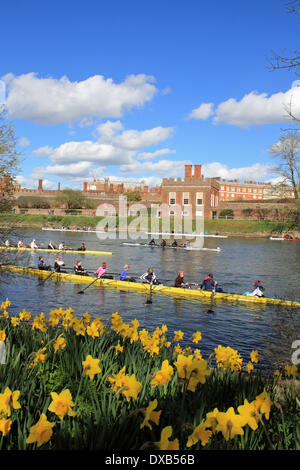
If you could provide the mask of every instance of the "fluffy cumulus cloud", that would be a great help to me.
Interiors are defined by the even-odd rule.
[[[295,81],[293,86],[285,92],[280,92],[269,95],[266,93],[260,93],[253,91],[245,95],[239,100],[232,98],[222,102],[217,106],[214,113],[212,109],[214,104],[210,103],[204,103],[190,113],[189,118],[192,119],[204,120],[213,115],[213,122],[216,124],[222,123],[239,127],[240,128],[247,128],[250,126],[255,126],[259,127],[266,124],[281,123],[285,123],[291,120],[290,114],[300,119],[300,88]]]
[[[18,145],[24,148],[28,147],[30,144],[29,140],[25,137],[21,137],[18,141]]]
[[[102,75],[91,76],[84,80],[76,82],[72,82],[65,76],[58,79],[54,78],[40,78],[33,72],[16,76],[10,73],[2,77],[7,89],[6,109],[10,118],[18,118],[44,125],[55,125],[63,123],[73,123],[79,121],[81,126],[90,125],[93,117],[108,118],[119,118],[134,107],[141,107],[146,103],[152,100],[157,91],[153,77],[145,74],[129,75],[120,83],[116,83],[110,78],[105,79]]]
[[[147,152],[139,153],[137,156],[138,159],[147,161],[152,160],[157,157],[160,156],[171,154],[175,154],[176,152],[176,150],[172,150],[168,148],[162,148],[164,149],[160,149],[153,152]]]
[[[273,165],[256,163],[252,165],[247,167],[229,168],[225,165],[218,162],[213,162],[208,164],[204,164],[202,167],[202,172],[205,177],[220,177],[226,180],[233,179],[237,179],[241,181],[246,180],[252,180],[256,181],[265,179],[273,174],[275,170]]]
[[[150,161],[141,163],[142,162],[135,162],[121,166],[121,172],[126,173],[137,174],[135,175],[144,174],[151,174],[157,175],[163,177],[163,176],[176,177],[184,174],[184,165],[190,163],[190,161],[181,161],[165,160],[161,160],[155,163]]]

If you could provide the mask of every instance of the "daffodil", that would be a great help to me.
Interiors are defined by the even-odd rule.
[[[254,368],[253,364],[251,363],[253,362],[248,362],[248,363],[245,368],[249,375],[251,373]]]
[[[292,364],[294,365],[286,365],[285,368],[285,375],[288,377],[292,376],[295,380],[296,378],[298,373],[298,369],[296,364]]]
[[[161,413],[161,411],[154,411],[157,407],[158,403],[156,399],[149,403],[148,407],[144,410],[144,414],[145,416],[144,420],[140,426],[140,430],[141,429],[145,426],[147,426],[151,431],[152,429],[152,425],[148,422],[150,421],[158,425]]]
[[[251,362],[258,363],[259,359],[259,354],[257,350],[253,350],[250,355],[250,358]]]
[[[18,317],[11,317],[11,323],[13,327],[14,327],[18,326],[20,322],[20,318]]]
[[[200,340],[201,342],[202,336],[202,335],[200,331],[198,331],[192,335],[193,339],[193,342],[197,344]]]
[[[4,330],[0,330],[0,341],[5,341],[6,337],[6,334]]]
[[[155,373],[153,380],[151,381],[151,385],[153,388],[157,386],[158,385],[164,386],[171,378],[174,372],[173,367],[169,364],[168,360],[164,360],[162,364],[161,370]]]
[[[214,348],[216,361],[219,368],[228,369],[234,371],[241,370],[243,360],[239,353],[235,350],[229,347],[224,347],[220,345],[215,349]]]
[[[54,344],[54,348],[55,354],[59,349],[63,350],[66,346],[66,342],[62,334],[60,334]]]
[[[275,370],[274,373],[274,378],[278,380],[281,380],[282,378],[282,374],[279,370]]]
[[[247,423],[251,428],[252,430],[256,430],[258,426],[258,420],[256,408],[254,402],[250,403],[249,403],[247,399],[244,400],[244,405],[242,405],[238,406],[237,411],[238,409],[239,414],[247,419]]]
[[[188,447],[190,447],[194,445],[198,442],[200,441],[202,446],[205,446],[208,442],[213,432],[207,429],[209,427],[209,423],[203,420],[198,426],[194,428],[193,433],[188,437],[187,446]]]
[[[71,409],[74,405],[70,391],[70,390],[67,389],[58,394],[55,392],[51,392],[50,396],[51,394],[52,401],[48,408],[48,410],[56,414],[61,420],[67,415],[72,417],[76,415],[76,413]]]
[[[97,324],[93,321],[90,325],[87,326],[86,331],[87,335],[91,336],[92,338],[99,337],[99,332]]]
[[[7,297],[6,300],[3,302],[2,303],[0,309],[2,310],[6,310],[11,304],[11,303],[8,299]]]
[[[100,359],[93,359],[91,355],[86,356],[86,360],[82,362],[83,368],[84,366],[83,375],[88,375],[91,381],[92,379],[93,381],[94,376],[99,373],[101,372],[101,370],[99,366]]]
[[[210,427],[212,430],[214,432],[218,423],[217,418],[217,414],[218,416],[219,412],[218,408],[216,408],[212,411],[207,413],[206,415],[206,419],[207,427]]]
[[[115,355],[119,354],[117,353],[119,352],[123,352],[124,347],[120,345],[120,343],[118,340],[118,344],[114,347],[115,349]]]
[[[268,420],[269,418],[270,411],[272,404],[269,394],[267,393],[265,389],[264,390],[261,394],[257,396],[253,403],[257,412],[260,412],[261,414],[265,414],[266,419]]]
[[[28,444],[36,442],[37,442],[37,446],[39,447],[50,440],[53,433],[52,429],[55,424],[48,421],[46,415],[42,413],[40,418],[36,424],[32,426],[31,426],[29,435],[25,442]]]
[[[183,339],[184,333],[182,331],[178,330],[179,331],[174,331],[174,337],[173,341],[176,342],[177,342]]]
[[[6,387],[5,392],[0,394],[0,414],[2,413],[10,418],[11,414],[11,409],[19,409],[22,407],[21,406],[18,401],[20,395],[20,391],[16,391],[12,392],[9,388],[10,387]]]
[[[161,432],[161,436],[159,444],[159,449],[162,450],[179,450],[179,441],[177,438],[172,441],[168,439],[172,436],[173,431],[172,426],[166,426]]]
[[[141,383],[137,381],[134,373],[130,376],[125,374],[125,365],[119,372],[119,373],[112,376],[108,377],[109,382],[112,384],[112,390],[116,393],[122,393],[126,398],[128,402],[131,398],[136,399],[141,389],[142,385]]]
[[[2,418],[0,416],[0,431],[4,437],[5,436],[6,436],[9,431],[10,431],[12,422],[10,419]]]
[[[219,412],[216,416],[217,422],[216,431],[221,432],[226,440],[232,439],[236,435],[244,435],[243,425],[244,427],[247,423],[247,419],[243,416],[236,414],[234,410],[231,406],[226,412]]]

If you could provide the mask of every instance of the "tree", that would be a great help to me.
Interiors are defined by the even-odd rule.
[[[15,136],[15,131],[13,125],[9,122],[6,121],[4,113],[0,111],[0,188],[1,192],[0,203],[0,212],[6,212],[11,208],[13,191],[16,182],[15,178],[19,168],[20,158],[21,154],[16,151],[17,140]]]
[[[300,137],[296,131],[291,131],[282,135],[278,143],[274,144],[268,151],[280,160],[278,166],[274,169],[281,175],[281,181],[280,185],[286,185],[291,186],[296,200],[299,200],[300,186]]]
[[[126,192],[127,200],[129,202],[137,202],[142,200],[142,197],[139,191],[129,191],[131,192]]]
[[[90,206],[89,202],[86,197],[82,194],[82,192],[70,189],[66,189],[62,191],[61,191],[59,195],[56,196],[55,201],[56,205],[63,206],[70,210],[75,209],[79,209],[86,208]]]

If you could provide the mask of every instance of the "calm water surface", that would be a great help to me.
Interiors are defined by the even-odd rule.
[[[54,307],[73,308],[78,317],[87,311],[93,316],[101,316],[104,321],[108,321],[113,312],[119,312],[127,323],[137,317],[141,328],[152,330],[163,324],[167,325],[170,334],[179,329],[184,332],[183,344],[192,345],[190,341],[191,335],[199,329],[202,333],[202,341],[198,345],[204,357],[208,357],[217,345],[230,346],[238,350],[247,362],[252,349],[259,349],[263,366],[275,368],[281,363],[289,361],[292,353],[291,344],[296,339],[300,339],[300,310],[275,306],[257,306],[216,302],[213,306],[213,314],[208,314],[209,302],[181,299],[154,294],[152,300],[152,304],[145,305],[146,295],[141,293],[120,291],[115,289],[91,286],[82,296],[76,293],[85,286],[62,282],[57,283],[50,280],[38,287],[38,278],[5,273],[1,273],[1,278],[6,283],[1,283],[1,301],[7,297],[12,301],[10,311],[15,314],[25,307],[34,315],[42,311],[46,314]],[[278,242],[265,239],[243,239],[237,238],[219,239],[205,238],[205,247],[213,248],[220,247],[222,252],[191,251],[122,245],[122,240],[109,240],[99,241],[94,233],[55,232],[23,230],[22,237],[25,245],[35,238],[38,245],[47,245],[50,239],[56,244],[63,240],[66,245],[77,249],[84,240],[88,250],[113,251],[113,256],[64,254],[64,259],[66,266],[72,267],[79,258],[89,271],[95,271],[103,261],[107,262],[108,272],[119,273],[125,263],[131,265],[130,274],[139,276],[145,272],[148,267],[152,266],[158,278],[171,280],[165,284],[172,285],[178,270],[185,270],[186,280],[192,282],[200,282],[208,273],[212,273],[226,292],[244,292],[251,289],[252,282],[259,279],[265,288],[267,296],[300,300],[300,242]],[[25,266],[36,266],[39,253],[22,253],[2,254],[2,261]],[[53,266],[54,254],[43,253],[45,261]]]

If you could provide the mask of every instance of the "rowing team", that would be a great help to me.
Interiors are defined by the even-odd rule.
[[[148,245],[153,246],[160,246],[164,247],[169,246],[174,247],[178,247],[178,244],[176,240],[173,241],[171,245],[167,245],[166,241],[163,239],[160,244],[161,245],[156,244],[154,239],[152,239],[148,244]],[[185,244],[181,245],[182,247],[186,247],[190,245],[190,242],[187,241]]]
[[[223,290],[214,279],[212,274],[208,274],[201,284],[199,289],[214,292],[223,292]],[[157,285],[161,284],[158,280],[152,268],[148,268],[147,271],[139,278],[144,282],[153,285]],[[242,295],[264,297],[264,289],[259,280],[253,283],[254,289],[252,292],[247,292]],[[181,288],[190,288],[190,284],[184,280],[185,272],[179,271],[174,283],[174,287]],[[107,265],[104,261],[95,273],[98,278],[114,279],[112,275],[107,275]],[[122,281],[136,282],[136,279],[132,277],[127,277],[127,272],[130,268],[130,266],[126,264],[121,271],[119,279]],[[82,265],[81,261],[77,261],[74,267],[74,273],[77,275],[89,275],[86,269]],[[54,265],[54,269],[57,273],[61,271],[61,267],[65,265],[62,259],[59,255],[56,255],[56,259]],[[41,255],[38,262],[38,269],[47,270],[51,270],[51,267],[46,265]]]
[[[52,241],[49,241],[48,245],[48,249],[51,249],[56,250],[54,249],[63,250],[71,250],[71,248],[67,247],[66,247],[64,242],[61,242],[58,246],[58,247],[55,246]],[[34,239],[29,243],[29,248],[34,249],[38,249],[38,246],[35,239]],[[18,249],[19,248],[26,248],[26,246],[23,242],[23,240],[19,240],[17,244]],[[86,247],[84,243],[82,243],[81,246],[75,251],[86,251]],[[10,247],[10,241],[6,239],[5,244],[6,247]]]

